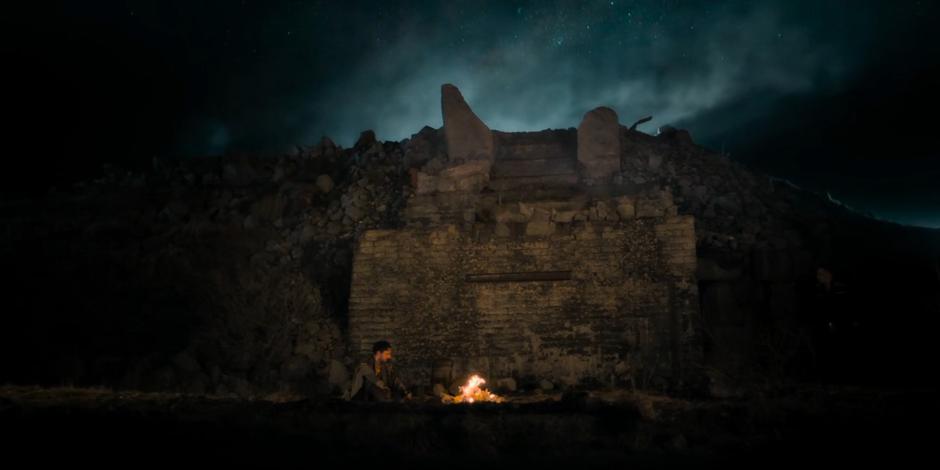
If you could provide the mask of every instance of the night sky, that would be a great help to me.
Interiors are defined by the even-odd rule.
[[[940,42],[937,38],[938,6],[928,1],[503,1],[396,2],[392,1],[125,1],[82,2],[7,10],[1,20],[6,158],[3,194],[43,194],[49,186],[95,175],[105,161],[125,168],[146,168],[154,155],[194,157],[232,152],[282,152],[294,144],[313,144],[324,135],[349,148],[362,130],[373,129],[380,140],[402,140],[426,126],[441,127],[440,84],[456,84],[475,111],[494,130],[513,131],[576,127],[585,112],[601,104],[615,108],[624,126],[650,114],[654,119],[638,129],[653,134],[665,124],[688,129],[696,141],[764,171],[821,192],[880,219],[940,228],[940,163],[934,114],[940,109]]]

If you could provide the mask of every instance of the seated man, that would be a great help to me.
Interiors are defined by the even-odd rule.
[[[384,340],[374,343],[372,357],[360,364],[353,375],[350,387],[343,396],[344,400],[371,401],[387,401],[407,399],[411,399],[411,395],[398,376],[391,363],[392,357],[392,350],[389,342]]]

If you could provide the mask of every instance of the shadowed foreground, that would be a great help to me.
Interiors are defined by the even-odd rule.
[[[479,468],[493,463],[578,468],[615,464],[639,466],[686,465],[725,467],[730,464],[766,467],[882,461],[897,465],[918,460],[929,451],[933,434],[921,430],[936,420],[935,390],[895,391],[848,388],[803,387],[764,393],[748,399],[693,401],[619,392],[578,392],[561,395],[518,396],[503,404],[442,405],[429,398],[405,404],[353,404],[335,401],[254,401],[170,394],[149,394],[98,389],[0,387],[0,427],[5,455],[28,458],[31,462],[140,464],[145,462],[295,464],[313,467],[395,462],[439,468]]]

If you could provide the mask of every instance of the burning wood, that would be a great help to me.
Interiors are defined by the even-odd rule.
[[[442,396],[442,402],[451,404],[460,403],[491,402],[502,403],[505,399],[480,387],[487,382],[478,375],[473,375],[468,380],[466,385],[459,387],[460,393],[454,396],[444,393]]]

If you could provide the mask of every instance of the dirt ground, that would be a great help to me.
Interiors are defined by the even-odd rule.
[[[811,465],[871,464],[878,461],[895,466],[916,462],[930,453],[935,434],[931,429],[937,418],[936,390],[899,390],[812,386],[793,386],[731,399],[686,400],[645,393],[613,390],[508,396],[505,403],[443,404],[435,397],[420,397],[407,403],[360,403],[281,396],[250,400],[223,397],[117,391],[100,388],[51,388],[0,386],[0,441],[7,459],[21,457],[33,463],[82,463],[133,466],[156,463],[294,465],[317,468],[406,464],[408,468],[489,468],[495,464],[537,468],[630,466],[635,467],[685,466],[782,468]]]

